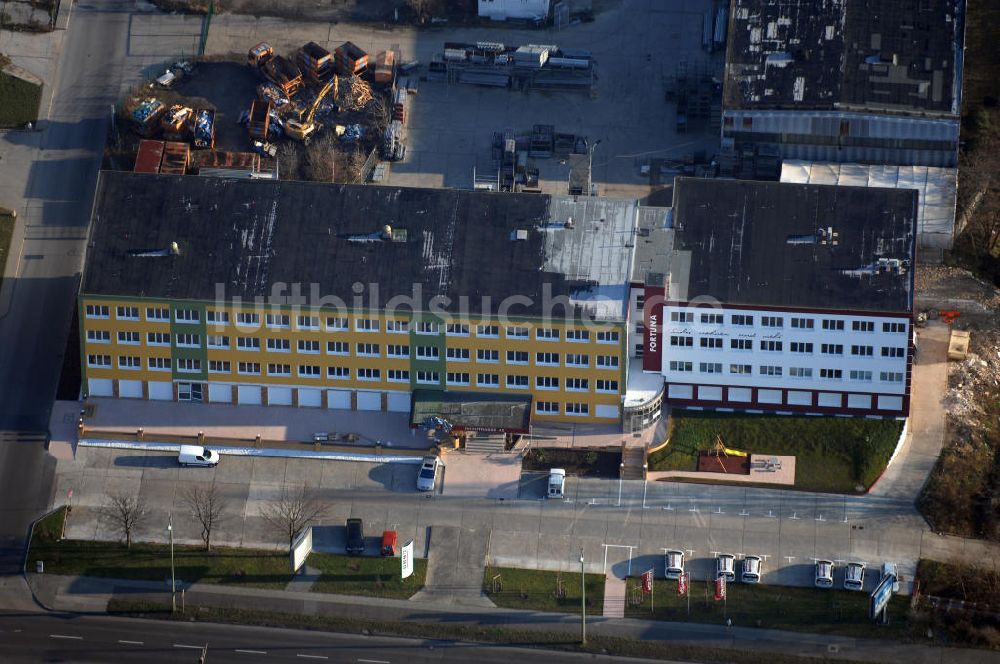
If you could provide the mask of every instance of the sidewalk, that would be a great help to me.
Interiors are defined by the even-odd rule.
[[[349,617],[359,620],[432,623],[524,631],[531,630],[564,632],[569,640],[579,636],[580,624],[577,616],[507,609],[443,606],[437,603],[244,588],[223,587],[210,584],[194,584],[185,590],[185,603],[189,606],[244,609],[255,606],[266,606],[269,611],[292,614]],[[790,655],[820,657],[849,661],[907,662],[911,664],[971,664],[990,660],[993,656],[985,651],[905,644],[897,642],[750,628],[601,617],[588,617],[588,634],[642,640],[653,640],[711,648],[739,650],[753,649]],[[103,612],[110,598],[166,603],[169,599],[166,584],[86,578],[29,575],[29,579],[40,602],[49,610]]]

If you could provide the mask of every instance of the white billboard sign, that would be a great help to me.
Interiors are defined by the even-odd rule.
[[[405,579],[411,576],[414,570],[413,563],[413,554],[414,544],[413,540],[409,540],[401,549],[401,578]]]
[[[290,554],[290,563],[293,574],[297,572],[305,563],[312,550],[313,546],[312,527],[310,526],[302,530],[296,537],[293,542]]]

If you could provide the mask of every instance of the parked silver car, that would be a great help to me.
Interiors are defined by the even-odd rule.
[[[436,485],[440,467],[442,466],[440,459],[436,456],[426,456],[423,459],[417,478],[417,489],[420,491],[433,491]]]

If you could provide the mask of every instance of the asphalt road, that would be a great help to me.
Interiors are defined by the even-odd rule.
[[[0,660],[6,663],[71,661],[80,663],[135,662],[198,662],[204,646],[208,646],[206,662],[339,662],[370,664],[422,664],[475,661],[481,664],[505,664],[516,661],[526,664],[565,661],[613,662],[620,661],[638,662],[642,660],[459,643],[214,624],[161,622],[119,618],[67,616],[0,612]]]

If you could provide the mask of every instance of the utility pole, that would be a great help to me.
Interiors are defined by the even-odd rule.
[[[171,570],[171,589],[172,613],[176,613],[176,589],[175,576],[174,553],[173,533],[172,524],[172,513],[168,517],[168,530],[170,550]]]
[[[579,559],[581,566],[581,645],[586,645],[586,608],[585,591],[584,550],[582,546]]]

